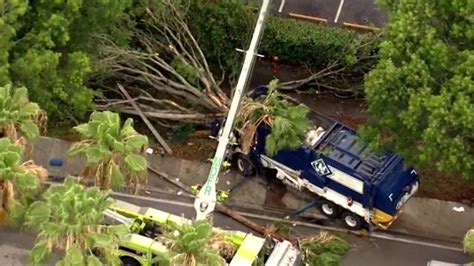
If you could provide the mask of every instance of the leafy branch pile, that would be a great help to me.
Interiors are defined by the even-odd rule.
[[[271,134],[267,135],[265,147],[267,154],[272,155],[283,149],[296,149],[302,144],[311,125],[311,122],[308,116],[309,110],[304,104],[295,105],[286,100],[276,89],[279,83],[275,80],[269,84],[267,94],[263,100],[255,99],[244,99],[239,111],[237,124],[240,128],[242,141],[242,146],[245,152],[249,150],[254,140],[258,126],[268,126],[271,130]]]
[[[343,257],[347,252],[350,248],[349,244],[341,238],[330,234],[326,232],[322,232],[317,236],[301,240],[301,246],[303,253],[303,260],[306,265],[331,266],[335,266],[340,265]]]

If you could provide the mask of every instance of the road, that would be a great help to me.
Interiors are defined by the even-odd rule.
[[[427,261],[433,259],[456,263],[465,263],[474,259],[457,250],[453,250],[447,247],[435,247],[428,244],[407,243],[391,240],[369,238],[347,235],[347,238],[352,245],[351,249],[345,257],[342,265],[352,265],[376,266],[380,265],[389,266],[407,265],[406,266],[426,265]],[[27,250],[31,248],[34,236],[30,234],[2,230],[0,233],[0,259],[2,266],[17,265],[25,265],[27,261]],[[189,198],[179,202],[171,200],[159,200],[147,199],[143,197],[139,198],[134,198],[119,196],[114,196],[115,198],[128,201],[135,204],[142,206],[152,207],[178,215],[182,215],[187,218],[193,218],[195,213]],[[214,225],[226,229],[239,230],[249,232],[249,229],[228,217],[218,213],[214,213]],[[318,229],[305,226],[296,226],[292,229],[298,234],[307,236],[319,233]],[[263,224],[269,222],[254,218],[255,221]]]
[[[341,25],[345,22],[346,23],[356,24],[370,26],[381,27],[387,22],[387,15],[375,2],[375,0],[272,0],[272,7],[273,13],[282,15],[295,14],[314,17],[327,20],[327,23],[331,25]],[[248,2],[255,2],[260,3],[262,0],[248,0]]]

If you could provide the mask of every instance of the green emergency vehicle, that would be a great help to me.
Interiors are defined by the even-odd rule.
[[[112,206],[105,213],[107,224],[126,224],[130,229],[131,233],[121,243],[118,252],[123,265],[130,266],[151,266],[160,265],[164,256],[171,255],[165,243],[159,242],[159,237],[163,232],[164,228],[172,229],[182,225],[184,223],[191,223],[191,221],[179,216],[175,215],[153,208],[142,207],[122,201],[116,200]],[[285,265],[292,266],[301,265],[300,252],[287,241],[281,242],[271,239],[266,239],[250,234],[238,231],[231,231],[214,228],[212,231],[225,234],[225,240],[230,242],[237,247],[236,251],[231,260],[227,262],[229,266],[263,265],[267,266],[274,265]]]

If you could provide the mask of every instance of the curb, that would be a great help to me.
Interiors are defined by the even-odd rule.
[[[376,32],[381,31],[381,29],[377,27],[373,27],[359,24],[344,22],[343,21],[343,26],[346,27],[359,30],[372,31]]]
[[[304,15],[293,13],[288,13],[288,15],[290,18],[294,18],[299,19],[308,20],[313,22],[326,23],[328,22],[327,19],[322,18],[318,17]]]

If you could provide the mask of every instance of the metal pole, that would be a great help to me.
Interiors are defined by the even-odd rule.
[[[231,104],[225,124],[223,132],[219,139],[219,143],[216,151],[208,177],[206,182],[199,192],[194,204],[197,215],[196,220],[205,219],[207,215],[214,210],[216,202],[216,188],[217,178],[220,171],[227,147],[231,133],[232,133],[234,121],[237,114],[241,99],[245,88],[249,79],[260,39],[262,35],[265,21],[271,0],[263,0],[263,1],[249,48],[246,52],[245,59],[232,100]]]

